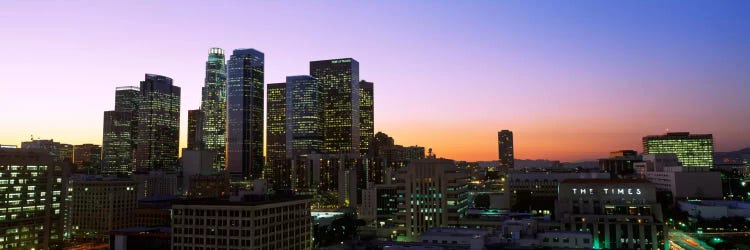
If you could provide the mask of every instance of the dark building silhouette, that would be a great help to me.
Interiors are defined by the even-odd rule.
[[[621,150],[619,151],[611,152],[609,158],[599,159],[599,165],[602,171],[607,172],[611,174],[611,178],[621,178],[630,177],[636,175],[634,168],[634,164],[642,161],[640,156],[638,156],[637,152],[633,150]]]
[[[136,146],[135,162],[137,170],[174,170],[177,166],[177,161],[179,145],[180,87],[174,86],[171,78],[159,75],[151,74],[145,74],[145,80],[140,83],[140,101],[137,113],[138,127]]]
[[[203,149],[204,147],[202,139],[203,127],[205,119],[204,113],[199,109],[194,110],[188,110],[188,127],[187,144],[187,148],[195,150]]]
[[[233,179],[256,179],[261,178],[264,164],[263,152],[264,86],[264,54],[254,49],[238,49],[233,51],[228,64],[227,99],[227,168]]]
[[[514,168],[514,156],[513,139],[513,135],[512,131],[507,130],[503,130],[498,133],[498,138],[499,160],[499,166],[501,170],[506,170]]]

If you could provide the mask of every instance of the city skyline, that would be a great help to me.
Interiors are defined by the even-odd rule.
[[[5,118],[0,143],[19,145],[33,136],[71,144],[102,143],[102,112],[113,107],[113,88],[136,85],[146,73],[168,76],[182,89],[181,105],[180,148],[186,147],[187,110],[200,108],[207,49],[217,46],[227,51],[253,46],[266,54],[265,84],[284,81],[287,75],[305,75],[310,61],[353,57],[361,63],[361,79],[376,83],[375,131],[387,132],[398,144],[431,147],[438,156],[458,160],[497,160],[496,132],[502,129],[513,130],[516,159],[538,158],[568,161],[603,158],[611,151],[631,149],[641,152],[641,137],[663,133],[667,130],[714,135],[716,151],[731,151],[749,146],[750,134],[742,124],[750,123],[748,91],[750,87],[750,33],[747,19],[739,18],[742,3],[669,5],[661,3],[629,3],[612,6],[597,2],[574,8],[556,2],[548,6],[486,3],[452,6],[431,3],[425,12],[415,12],[423,6],[415,2],[393,9],[374,3],[339,3],[340,7],[309,6],[315,14],[284,8],[284,3],[252,3],[269,9],[270,15],[300,16],[300,20],[275,23],[259,36],[251,32],[237,32],[231,21],[243,19],[229,15],[230,20],[210,20],[213,10],[232,13],[231,5],[199,6],[191,3],[179,6],[151,2],[142,7],[95,4],[91,7],[75,9],[78,3],[12,3],[0,17],[0,30],[11,35],[0,52],[17,60],[2,62],[2,67],[12,73],[0,86],[0,98],[21,108],[3,108]],[[341,11],[339,18],[362,17],[349,23],[330,24],[348,31],[346,38],[337,40],[315,32],[316,25],[327,24],[333,11],[362,9],[394,12],[394,21],[379,21],[366,12],[348,13]],[[215,31],[223,35],[200,37],[194,30],[222,24],[232,25]],[[301,34],[284,35],[295,30],[311,37],[300,41]],[[451,13],[453,7],[476,15]],[[145,25],[137,22],[153,22],[153,27],[137,30]],[[175,9],[156,17],[167,5]],[[557,40],[555,44],[544,43],[547,36]],[[127,17],[132,12],[144,19]],[[438,61],[451,62],[449,66],[439,65]],[[121,42],[132,37],[133,44]],[[571,26],[560,26],[560,22],[569,22]],[[39,67],[48,71],[37,75]],[[397,28],[391,22],[405,24]],[[438,52],[454,50],[450,55]]]

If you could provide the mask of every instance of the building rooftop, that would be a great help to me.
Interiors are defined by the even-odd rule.
[[[565,183],[588,184],[615,184],[624,183],[622,184],[629,183],[651,183],[647,180],[643,179],[567,179],[561,182],[561,183]]]
[[[249,196],[241,201],[232,201],[224,199],[196,199],[180,200],[173,203],[175,205],[205,205],[228,206],[256,206],[260,205],[277,203],[294,201],[307,200],[313,199],[311,196],[273,196],[265,195],[263,196]]]

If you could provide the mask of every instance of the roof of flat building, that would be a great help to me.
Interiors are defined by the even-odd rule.
[[[310,200],[313,198],[310,196],[256,196],[240,201],[232,201],[224,199],[192,199],[175,201],[173,204],[176,205],[203,205],[226,206],[254,206],[277,203],[306,200]]]
[[[589,184],[609,184],[630,183],[651,183],[647,180],[643,179],[566,179],[561,182],[562,183],[568,183]]]

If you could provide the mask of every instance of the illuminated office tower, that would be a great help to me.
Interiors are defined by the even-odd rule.
[[[320,153],[323,144],[322,125],[321,89],[320,82],[315,78],[308,76],[288,76],[286,84],[286,154],[287,158],[293,158],[314,153]]]
[[[322,87],[323,119],[323,150],[327,153],[354,153],[359,154],[360,142],[360,126],[359,65],[356,60],[349,58],[329,60],[315,61],[310,62],[310,75],[320,81]]]
[[[653,135],[643,137],[643,153],[648,154],[671,153],[676,154],[683,166],[692,167],[713,167],[713,154],[714,152],[712,134],[694,134],[692,135],[687,132],[676,132],[674,133],[668,133],[664,135]]]
[[[285,131],[286,113],[286,83],[275,83],[273,84],[268,84],[267,95],[267,144],[266,148],[267,164],[265,171],[266,178],[273,189],[290,189],[290,180],[291,174],[286,159],[286,135]]]
[[[499,159],[499,163],[500,169],[505,170],[512,169],[514,166],[514,158],[513,139],[513,135],[512,131],[507,130],[503,130],[498,133],[498,139]]]
[[[137,131],[137,121],[136,116],[139,100],[140,89],[134,86],[116,87],[115,98],[115,110],[108,111],[104,111],[103,137],[102,144],[102,172],[108,174],[130,174],[134,169],[133,157],[136,146],[135,142]]]
[[[214,169],[224,170],[226,165],[225,159],[226,153],[226,124],[227,114],[226,109],[227,105],[226,88],[226,80],[227,80],[224,50],[219,48],[211,48],[209,51],[208,61],[206,63],[205,82],[202,91],[202,97],[201,110],[203,114],[202,133],[201,133],[203,149],[214,151],[217,155],[216,160],[213,164]]]
[[[67,188],[63,185],[67,184],[66,173],[58,160],[42,149],[10,149],[2,148],[0,152],[0,194],[3,198],[0,202],[0,228],[2,232],[0,236],[0,249],[60,249],[63,238],[63,222],[65,206],[64,199]]]
[[[202,138],[203,140],[202,133],[203,132],[202,125],[203,127],[205,117],[203,113],[200,109],[194,110],[188,110],[188,124],[187,149],[198,150],[203,148]]]
[[[264,164],[263,153],[263,135],[264,76],[264,54],[254,49],[238,49],[233,51],[228,64],[227,99],[227,168],[234,179],[257,179],[261,177]]]
[[[138,131],[136,145],[135,163],[138,170],[174,170],[177,165],[179,142],[180,92],[180,87],[174,86],[171,78],[159,75],[149,74],[145,74],[145,80],[140,83],[140,101],[137,113],[138,125]]]
[[[360,96],[360,131],[361,135],[360,142],[360,154],[365,155],[369,153],[369,149],[373,139],[374,133],[374,92],[373,83],[362,80],[359,84],[360,84],[359,92]]]
[[[73,164],[77,170],[85,170],[88,172],[95,169],[98,170],[100,166],[101,162],[101,146],[92,144],[83,144],[79,145],[73,145]]]

